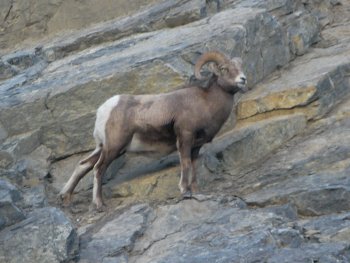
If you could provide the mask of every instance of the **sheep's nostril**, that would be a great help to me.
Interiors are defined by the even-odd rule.
[[[247,79],[245,78],[247,77],[241,76],[240,78],[242,83],[244,83],[245,84]]]

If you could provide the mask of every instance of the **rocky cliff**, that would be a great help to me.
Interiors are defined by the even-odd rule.
[[[348,0],[301,1],[279,0],[258,1],[254,0],[195,0],[131,1],[117,1],[102,1],[98,6],[92,1],[3,1],[0,14],[2,19],[0,45],[3,49],[0,64],[0,248],[0,262],[271,262],[350,262],[350,4]],[[56,200],[56,195],[70,175],[79,159],[94,148],[92,133],[96,109],[106,98],[119,93],[155,93],[173,90],[191,78],[195,61],[204,51],[220,50],[231,56],[242,56],[251,91],[236,98],[236,109],[214,142],[204,147],[198,165],[201,193],[190,200],[182,200],[177,186],[179,178],[178,158],[175,154],[159,159],[142,156],[126,156],[112,164],[104,179],[104,194],[108,209],[101,214],[90,211],[92,177],[88,175],[80,183],[71,206],[63,209]]]

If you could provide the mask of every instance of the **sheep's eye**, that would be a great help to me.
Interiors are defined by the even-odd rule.
[[[222,74],[226,74],[228,71],[229,70],[225,67],[221,67],[220,70],[220,71]]]

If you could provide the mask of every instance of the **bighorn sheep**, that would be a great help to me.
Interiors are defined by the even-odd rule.
[[[202,66],[210,62],[214,62],[210,68],[212,75],[206,87],[189,84],[180,89],[167,93],[152,95],[117,95],[109,99],[98,108],[94,132],[94,136],[96,143],[96,149],[86,158],[80,161],[69,180],[59,194],[65,204],[69,203],[74,189],[81,178],[93,169],[94,173],[93,192],[93,203],[99,211],[103,207],[101,179],[110,163],[128,151],[133,152],[160,152],[166,154],[170,153],[177,149],[180,157],[181,171],[181,178],[178,186],[183,196],[190,197],[192,192],[197,191],[197,182],[195,170],[195,162],[198,157],[200,149],[204,144],[210,142],[218,132],[231,113],[234,104],[233,95],[239,91],[246,92],[246,78],[242,70],[242,62],[238,57],[231,60],[218,51],[204,53],[196,63],[194,71],[196,79],[202,79],[200,71]]]

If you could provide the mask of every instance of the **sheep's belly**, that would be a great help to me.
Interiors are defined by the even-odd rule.
[[[139,136],[135,134],[126,149],[129,152],[137,153],[148,152],[153,153],[168,154],[172,152],[176,149],[176,145],[170,144],[166,142],[160,141],[147,141],[141,140]]]

